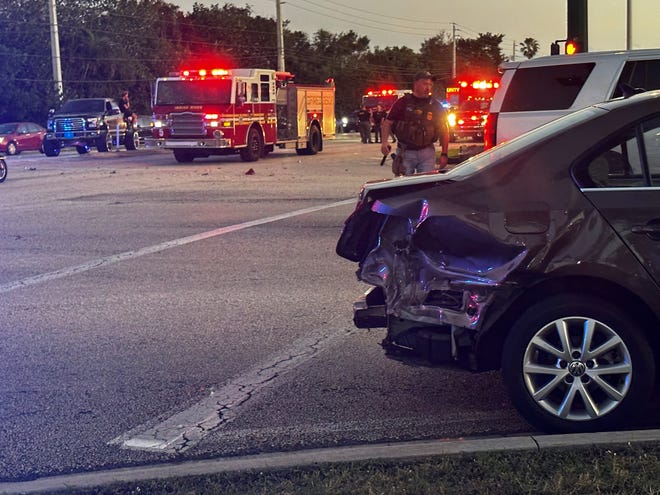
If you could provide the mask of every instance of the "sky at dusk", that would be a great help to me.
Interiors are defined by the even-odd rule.
[[[281,0],[282,19],[289,21],[289,29],[312,34],[321,28],[336,34],[351,30],[370,39],[370,48],[392,46],[406,46],[417,51],[423,41],[444,31],[451,34],[455,26],[457,36],[474,39],[481,33],[503,34],[504,38],[501,47],[505,54],[511,58],[515,47],[526,38],[535,38],[541,46],[538,55],[548,55],[551,41],[566,38],[566,0],[456,0],[452,2],[436,0],[362,0],[358,2],[347,0]],[[627,0],[589,0],[588,5],[589,51],[626,49],[626,16]],[[660,0],[630,0],[632,11],[632,48],[660,48],[660,30],[656,27],[660,16]],[[207,6],[230,3],[240,7],[249,6],[255,15],[276,18],[275,0],[169,0],[185,12],[190,11],[194,2]],[[516,57],[521,57],[517,50]]]

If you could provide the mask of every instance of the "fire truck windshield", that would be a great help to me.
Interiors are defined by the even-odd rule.
[[[193,79],[191,80],[160,80],[157,86],[156,101],[156,105],[174,105],[193,104],[197,105],[212,104],[230,104],[232,81],[229,79]]]

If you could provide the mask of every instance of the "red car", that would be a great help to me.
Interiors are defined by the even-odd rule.
[[[44,136],[46,133],[46,129],[35,123],[27,122],[0,123],[0,152],[9,155],[14,155],[23,151],[43,151],[42,146]]]

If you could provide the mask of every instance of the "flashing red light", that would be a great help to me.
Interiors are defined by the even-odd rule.
[[[191,77],[196,76],[201,77],[205,77],[209,75],[214,76],[221,76],[229,74],[229,70],[225,69],[215,68],[210,70],[206,69],[186,69],[181,71],[180,74],[184,77]]]
[[[459,81],[458,84],[461,88],[466,88],[470,87],[473,89],[481,90],[490,89],[495,89],[499,88],[499,83],[491,80],[475,80],[471,82],[465,81]],[[452,89],[450,92],[457,92],[457,89]],[[449,92],[449,88],[447,88],[448,92]]]
[[[367,90],[365,94],[365,96],[387,96],[396,94],[396,90],[394,89],[383,89],[379,90]]]

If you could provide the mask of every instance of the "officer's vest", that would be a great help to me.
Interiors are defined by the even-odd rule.
[[[433,100],[429,97],[424,103],[418,103],[417,100],[410,95],[403,95],[405,107],[403,120],[395,121],[393,131],[397,139],[404,145],[411,149],[421,149],[430,145],[439,139],[440,135],[440,131],[435,124],[437,117],[436,112],[440,112],[439,105],[433,105]]]

